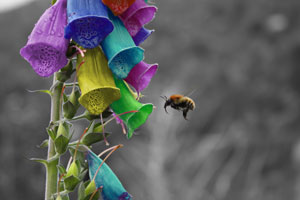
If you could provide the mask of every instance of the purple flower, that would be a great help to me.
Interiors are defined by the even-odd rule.
[[[143,61],[134,66],[125,80],[128,83],[134,87],[138,94],[139,93],[146,88],[149,84],[152,78],[155,74],[158,68],[158,64],[148,64]]]
[[[20,51],[21,56],[30,63],[32,67],[38,75],[43,77],[47,77],[51,75],[66,65],[68,61],[66,55],[67,48],[70,41],[64,38],[64,29],[67,23],[66,8],[67,4],[67,0],[58,0],[56,3],[45,11],[36,24],[28,38],[28,42]]]
[[[136,46],[138,46],[146,40],[154,31],[155,30],[149,30],[143,27],[144,28],[141,28],[139,32],[134,36],[132,37]]]

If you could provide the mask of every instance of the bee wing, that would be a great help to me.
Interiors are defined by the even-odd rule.
[[[188,93],[184,93],[184,96],[188,96],[189,97],[190,96],[200,88],[194,88],[194,89],[189,91]]]

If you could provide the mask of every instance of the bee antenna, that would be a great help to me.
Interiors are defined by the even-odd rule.
[[[165,96],[160,96],[161,98],[167,101],[167,97]]]

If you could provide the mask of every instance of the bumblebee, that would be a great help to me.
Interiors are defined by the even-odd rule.
[[[166,113],[168,113],[167,111],[167,107],[170,106],[175,109],[181,111],[183,111],[183,116],[187,121],[187,114],[189,110],[194,110],[195,108],[195,102],[190,98],[186,96],[178,94],[173,94],[175,95],[171,95],[168,99],[166,96],[161,96],[161,98],[162,98],[166,101],[164,105],[164,110],[165,108]]]

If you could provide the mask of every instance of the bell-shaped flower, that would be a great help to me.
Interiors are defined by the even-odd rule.
[[[157,10],[157,7],[150,5],[149,5],[143,0],[136,0],[125,12],[120,15],[120,17],[131,36],[135,36],[145,24],[149,23],[154,17]]]
[[[134,36],[132,37],[136,46],[138,46],[146,40],[154,31],[155,30],[149,30],[143,27],[142,27],[138,33]]]
[[[131,69],[138,63],[143,60],[144,54],[144,50],[141,48],[136,46],[132,38],[125,27],[121,20],[110,12],[109,13],[109,17],[112,22],[114,26],[114,30],[101,42],[101,46],[108,60],[109,67],[113,73],[118,77],[123,79],[127,77]]]
[[[86,53],[84,58],[80,56],[78,54],[77,61],[77,76],[81,92],[81,96],[78,101],[92,114],[97,115],[101,113],[114,101],[118,100],[120,97],[120,90],[116,86],[113,77],[112,73],[108,67],[107,60],[102,51],[99,47],[92,49],[87,49]],[[82,63],[83,59],[84,59],[84,64],[80,65],[79,63]]]
[[[131,196],[125,189],[118,178],[107,164],[104,162],[100,169],[99,168],[102,162],[102,159],[101,159],[91,151],[87,151],[87,158],[89,169],[89,174],[91,181],[94,177],[96,173],[95,181],[97,189],[98,188],[102,187],[102,192],[101,192],[103,200],[132,200]]]
[[[116,17],[117,16],[121,14],[127,10],[135,1],[136,0],[102,0],[102,1],[106,6],[110,8],[110,9]]]
[[[57,2],[45,11],[36,24],[28,38],[28,42],[20,51],[21,56],[30,63],[35,72],[39,75],[43,77],[47,77],[51,75],[55,72],[62,68],[66,65],[68,61],[66,56],[66,52],[68,47],[69,41],[64,38],[64,29],[67,23],[67,17],[66,12],[67,0],[58,0]]]
[[[68,20],[68,24],[65,30],[65,38],[72,39],[81,46],[85,48],[94,48],[99,45],[99,44],[108,34],[112,32],[113,28],[113,24],[111,22],[108,18],[107,7],[99,0],[69,0],[67,6]]]
[[[136,129],[146,122],[148,116],[152,113],[153,109],[153,105],[151,104],[142,104],[137,101],[133,96],[129,89],[122,79],[119,79],[115,77],[114,76],[116,85],[120,90],[121,94],[121,98],[118,100],[113,102],[110,106],[114,113],[118,114],[134,110],[135,110],[139,111],[135,113],[130,113],[123,115],[119,116],[127,127],[128,131],[127,132],[127,138],[131,138],[135,129]]]
[[[138,94],[148,86],[152,78],[155,74],[158,68],[158,64],[149,64],[143,61],[135,65],[135,66],[130,72],[125,81],[135,88]]]

